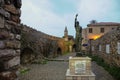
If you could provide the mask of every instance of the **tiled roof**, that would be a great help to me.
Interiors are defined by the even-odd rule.
[[[94,23],[86,25],[89,27],[90,26],[119,26],[120,24],[120,23],[114,22],[101,22],[97,23]]]

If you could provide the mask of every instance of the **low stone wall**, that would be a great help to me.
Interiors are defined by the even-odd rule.
[[[92,54],[97,55],[103,58],[105,61],[106,62],[111,65],[119,66],[120,68],[120,27],[119,27],[115,30],[113,30],[109,32],[100,38],[96,40],[91,41],[91,48]],[[90,47],[89,45],[89,49],[90,51]]]
[[[20,26],[19,22],[20,24],[20,15],[21,0],[0,0],[0,80],[13,80],[17,79],[17,70],[19,66],[20,62],[20,45],[21,47],[20,41],[21,37],[20,33],[21,34]]]

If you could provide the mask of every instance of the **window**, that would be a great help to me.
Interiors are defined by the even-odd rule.
[[[90,29],[89,27],[89,33],[92,33],[93,32],[91,27]]]
[[[120,42],[118,42],[118,54],[120,54]]]
[[[103,33],[104,33],[104,28],[100,28],[100,32]]]
[[[106,46],[106,53],[110,53],[110,45],[108,43]]]
[[[99,45],[99,51],[101,51],[101,45]]]

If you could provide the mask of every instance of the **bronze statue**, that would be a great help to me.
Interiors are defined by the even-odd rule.
[[[76,34],[75,41],[76,47],[75,51],[77,52],[81,52],[81,48],[82,38],[82,28],[79,24],[79,20],[78,22],[77,19],[78,14],[76,14],[75,19],[75,23],[74,28],[75,26]]]

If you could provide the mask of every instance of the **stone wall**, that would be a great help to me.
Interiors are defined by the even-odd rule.
[[[120,68],[120,27],[119,27],[115,30],[113,30],[107,33],[103,36],[100,38],[96,40],[91,41],[91,46],[92,54],[97,55],[103,58],[105,61],[106,62],[111,65],[119,66]],[[90,47],[89,45],[89,49],[90,51]]]
[[[21,9],[20,11],[21,5],[21,0],[0,0],[0,80],[16,80],[17,78],[17,71],[19,67],[20,63],[21,62],[26,63],[34,61],[36,59],[43,60],[41,59],[48,58],[52,58],[57,56],[60,55],[67,50],[67,49],[64,39],[57,37],[46,34],[40,31],[38,31],[20,23]]]
[[[38,31],[26,25],[21,24],[22,29],[21,30],[21,63],[29,63],[34,62],[34,59],[38,59],[41,60],[45,58],[52,58],[58,56],[57,51],[58,47],[59,49],[58,41],[62,39],[61,38],[49,35],[44,33],[40,31]],[[29,50],[32,52],[27,51]],[[30,57],[32,58],[29,58]]]
[[[0,0],[0,80],[13,80],[17,79],[17,70],[19,66],[20,62],[20,49],[21,43],[20,45],[21,32],[20,27],[21,29],[19,22],[20,24],[20,17],[21,13],[20,9],[21,5],[21,0]]]

